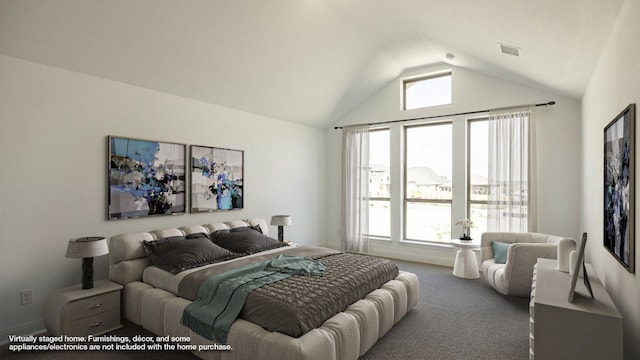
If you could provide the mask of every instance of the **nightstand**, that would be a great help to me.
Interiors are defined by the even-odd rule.
[[[122,327],[120,317],[120,301],[122,285],[106,280],[95,281],[93,289],[82,289],[80,284],[74,286],[56,290],[49,294],[46,301],[44,311],[44,320],[46,328],[52,336],[57,336],[62,334],[72,336],[82,336],[102,334]]]

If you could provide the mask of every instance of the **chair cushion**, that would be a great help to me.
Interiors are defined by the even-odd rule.
[[[505,264],[497,264],[493,259],[489,259],[484,261],[481,265],[483,274],[487,282],[494,288],[501,293],[506,294],[507,289],[507,285],[506,280],[504,276]]]
[[[507,260],[507,255],[509,247],[512,244],[497,241],[493,241],[492,243],[492,247],[494,255],[494,260],[496,264],[505,264]]]

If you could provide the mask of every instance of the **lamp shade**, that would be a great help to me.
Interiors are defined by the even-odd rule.
[[[271,222],[270,224],[274,226],[288,226],[292,225],[291,217],[288,215],[275,215],[271,217]]]
[[[108,254],[109,252],[106,239],[103,237],[83,237],[81,238],[73,239],[69,241],[65,257],[70,258],[89,258]]]

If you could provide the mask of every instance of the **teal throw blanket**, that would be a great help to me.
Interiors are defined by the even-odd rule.
[[[320,261],[316,261],[297,256],[280,255],[272,260],[250,265],[210,277],[204,281],[199,289],[198,298],[186,307],[183,313],[181,323],[205,338],[226,344],[229,329],[242,309],[247,297],[253,290],[265,285],[285,279],[293,275],[314,275],[319,276],[323,274],[326,267]]]

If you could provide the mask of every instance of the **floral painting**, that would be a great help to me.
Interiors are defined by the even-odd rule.
[[[186,145],[171,143],[109,136],[108,205],[108,219],[119,219],[139,217],[154,215],[172,215],[186,212],[185,175]]]
[[[633,273],[635,269],[635,235],[634,231],[635,181],[635,105],[631,104],[609,124],[605,127],[604,138],[604,246],[628,271]]]
[[[243,208],[243,173],[244,151],[228,149],[191,145],[191,212],[199,212],[232,210]]]

